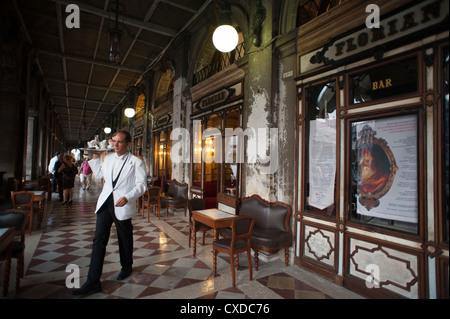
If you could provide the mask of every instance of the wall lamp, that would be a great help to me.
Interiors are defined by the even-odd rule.
[[[145,99],[145,91],[144,87],[142,85],[138,86],[128,86],[126,90],[126,95],[128,102],[127,104],[128,106],[124,111],[125,116],[130,119],[131,118],[135,116],[136,112],[135,108],[137,103],[137,99],[138,99],[140,94],[143,94]]]
[[[238,43],[239,39],[238,34],[236,30],[232,25],[231,18],[231,6],[228,0],[216,0],[219,6],[219,26],[215,30],[213,34],[212,39],[214,45],[216,49],[222,52],[226,53],[234,50]]]

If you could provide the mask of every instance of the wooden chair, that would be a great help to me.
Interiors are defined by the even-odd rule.
[[[152,187],[148,187],[146,191],[142,197],[142,217],[144,217],[144,208],[145,210],[146,208],[147,212],[148,221],[150,221],[150,210],[154,209],[155,211],[155,216],[157,216],[160,220],[160,198],[161,188],[157,186],[150,186]]]
[[[39,185],[37,180],[32,180],[34,181],[25,181],[22,185],[22,191],[28,191],[37,190],[39,189]]]
[[[188,200],[189,222],[189,247],[191,247],[191,240],[193,228],[192,216],[192,212],[197,210],[201,210],[205,209],[205,200],[201,198],[193,198],[189,200]],[[203,231],[203,245],[205,245],[205,235],[206,231],[211,230],[212,228],[208,226],[198,222],[196,222],[196,231]],[[196,236],[196,234],[193,235]]]
[[[179,208],[184,207],[184,215],[186,216],[187,203],[188,199],[188,183],[181,183],[175,180],[171,180],[167,193],[161,195],[161,206],[166,208],[166,220],[168,217],[168,211],[169,207],[175,208]]]
[[[24,261],[25,239],[25,227],[28,216],[28,214],[22,210],[14,209],[10,209],[0,212],[0,228],[4,228],[15,227],[15,236],[17,236],[19,240],[14,240],[12,246],[12,258],[17,258],[16,283],[16,291],[18,291],[20,283],[20,278],[23,278],[24,274]],[[6,251],[2,251],[4,252],[0,252],[0,260],[6,260]],[[4,277],[10,274],[5,271]],[[9,282],[6,277],[3,282]],[[10,265],[6,265],[5,268],[9,269]]]
[[[253,216],[237,216],[232,223],[232,234],[231,238],[224,238],[213,241],[213,258],[214,276],[216,276],[217,260],[217,253],[221,252],[229,254],[230,258],[230,263],[232,275],[232,280],[233,288],[235,285],[235,273],[233,257],[236,253],[236,268],[239,268],[239,263],[238,254],[242,252],[247,252],[247,256],[249,269],[249,276],[251,281],[252,279],[251,248],[251,238],[254,221]]]
[[[13,205],[13,209],[17,209],[24,210],[28,213],[29,219],[29,233],[31,234],[32,227],[34,214],[36,210],[37,213],[40,208],[38,204],[37,206],[34,202],[34,193],[30,192],[22,191],[18,192],[11,193],[11,197]]]
[[[48,178],[44,177],[40,177],[39,179],[38,177],[38,189],[40,190],[44,190],[47,194],[47,201],[50,202],[52,197],[52,187],[51,180]]]

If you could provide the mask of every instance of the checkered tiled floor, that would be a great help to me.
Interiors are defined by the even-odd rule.
[[[182,209],[170,213],[167,222],[163,213],[160,221],[153,215],[150,222],[138,215],[133,219],[134,235],[134,257],[133,272],[131,276],[122,281],[115,280],[120,268],[116,233],[113,226],[105,260],[102,281],[102,292],[85,298],[104,299],[120,298],[131,299],[146,298],[171,299],[175,298],[218,299],[288,299],[359,298],[359,296],[349,291],[294,265],[287,268],[281,260],[266,262],[261,261],[258,273],[253,269],[254,280],[249,281],[246,257],[242,254],[240,267],[236,274],[236,287],[232,287],[228,255],[219,254],[218,263],[218,277],[213,276],[211,245],[213,235],[207,232],[205,245],[197,243],[197,257],[192,257],[192,249],[188,245],[188,223]],[[70,264],[76,265],[80,268],[81,284],[84,283],[90,260],[91,248],[95,225],[94,211],[97,197],[100,191],[100,184],[94,184],[89,191],[81,190],[77,179],[75,189],[74,202],[71,207],[62,206],[55,195],[47,205],[43,224],[40,230],[34,230],[31,236],[27,236],[26,271],[18,292],[14,291],[15,281],[15,260],[13,263],[8,298],[23,298],[52,299],[81,298],[71,296],[66,285],[66,279],[69,274],[65,268]]]

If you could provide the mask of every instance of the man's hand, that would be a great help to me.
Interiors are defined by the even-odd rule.
[[[119,199],[116,203],[115,206],[117,207],[121,207],[127,204],[128,202],[127,198],[124,196],[120,198]]]

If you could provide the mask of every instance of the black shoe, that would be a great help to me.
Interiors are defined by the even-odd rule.
[[[77,289],[71,290],[71,295],[76,296],[84,295],[101,292],[101,286],[100,282],[90,283],[92,282],[86,282],[83,286]]]
[[[122,280],[126,278],[130,275],[131,275],[132,271],[132,267],[128,267],[130,268],[121,269],[121,270],[117,278],[117,280]]]
[[[70,206],[72,205],[72,200],[69,200],[67,204]]]
[[[62,205],[64,206],[69,202],[66,201],[64,201]]]

